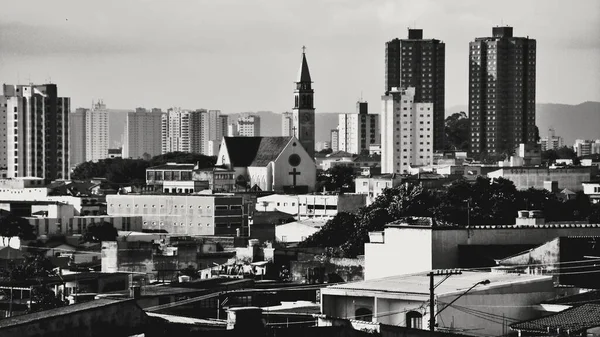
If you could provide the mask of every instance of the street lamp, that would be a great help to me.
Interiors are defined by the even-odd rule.
[[[474,288],[479,285],[487,285],[491,283],[489,280],[482,280],[484,281],[477,282],[463,293],[457,297],[441,309],[437,311],[433,317],[434,319],[431,321],[435,322],[435,317],[441,313],[439,312],[441,312],[447,308],[455,302],[460,298],[465,295]]]

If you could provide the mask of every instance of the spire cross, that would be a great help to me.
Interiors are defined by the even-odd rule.
[[[306,47],[304,46],[302,47],[303,53],[304,55],[305,53]]]

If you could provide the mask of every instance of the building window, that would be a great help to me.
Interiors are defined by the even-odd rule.
[[[406,314],[406,328],[422,329],[422,314],[418,312],[415,311],[411,311]]]

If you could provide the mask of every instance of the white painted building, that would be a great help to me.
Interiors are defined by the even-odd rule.
[[[108,157],[109,139],[109,114],[105,104],[101,100],[92,105],[92,110],[85,110],[85,160],[96,162]]]
[[[293,114],[290,112],[285,112],[283,113],[282,114],[282,136],[286,137],[287,136],[292,136],[293,132]]]
[[[564,142],[562,137],[558,136],[556,136],[555,131],[552,127],[548,131],[548,136],[546,137],[541,139],[540,142],[541,151],[552,150],[556,150],[564,146]]]
[[[363,176],[359,176],[355,178],[355,193],[359,194],[363,194],[367,196],[366,201],[367,205],[371,204],[378,196],[382,195],[384,190],[394,188],[400,185],[402,181],[402,176],[397,174],[381,174],[383,175]]]
[[[593,204],[600,203],[600,182],[584,182],[582,183],[583,189],[583,193],[587,195],[590,199],[590,200]]]
[[[190,111],[182,110],[179,108],[171,108],[162,117],[162,153],[175,152],[190,152],[191,148],[190,127],[191,129],[190,120]]]
[[[410,167],[430,165],[433,161],[433,103],[414,103],[415,88],[410,87],[406,89],[393,88],[388,95],[382,97],[382,112],[380,117],[381,137],[382,173],[408,173]]]
[[[339,146],[339,130],[335,129],[334,129],[330,131],[330,142],[332,151],[335,152],[339,151],[340,147]]]
[[[287,243],[296,243],[301,242],[305,240],[310,236],[319,231],[326,223],[328,219],[306,219],[304,220],[291,222],[285,224],[277,225],[275,229],[275,237],[278,242]]]
[[[506,327],[501,317],[523,320],[539,317],[538,303],[556,295],[551,275],[547,276],[493,272],[483,272],[463,271],[461,275],[454,275],[447,278],[441,275],[434,277],[435,290],[434,295],[434,313],[438,330],[447,329],[469,332],[476,331],[478,336],[498,336],[504,334]],[[425,272],[409,275],[399,275],[329,286],[321,289],[321,312],[328,316],[400,326],[416,329],[428,330],[428,323],[431,316],[430,305],[429,277]],[[378,262],[383,266],[391,266],[401,256],[392,255]],[[454,299],[456,301],[446,308]],[[498,320],[490,320],[495,316]],[[480,313],[473,316],[473,312]]]
[[[366,205],[366,195],[362,194],[349,194],[333,195],[311,194],[296,195],[275,194],[257,198],[256,211],[277,211],[286,213],[295,216],[298,220],[309,219],[328,219],[332,218],[339,212],[354,212]]]
[[[237,123],[237,132],[238,136],[243,137],[260,137],[260,117],[256,115],[249,115],[247,116],[242,116],[238,118]]]
[[[338,114],[338,150],[348,152],[354,154],[359,154],[365,150],[369,150],[370,145],[379,143],[380,136],[379,125],[379,114],[368,114],[368,103],[360,101],[356,103],[357,109],[357,113]]]

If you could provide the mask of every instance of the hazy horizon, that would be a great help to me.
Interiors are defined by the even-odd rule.
[[[250,111],[272,111],[278,113],[292,108],[294,84],[301,58],[301,47],[305,44],[315,91],[316,112],[350,112],[355,110],[355,102],[362,96],[376,112],[384,86],[384,43],[394,38],[405,38],[408,26],[423,29],[425,38],[436,38],[446,42],[446,107],[467,105],[468,75],[468,43],[476,37],[490,36],[492,27],[501,24],[513,26],[515,36],[528,36],[537,40],[537,103],[575,104],[600,100],[600,2],[593,0],[571,2],[554,0],[550,1],[514,0],[499,3],[488,1],[386,1],[330,0],[294,2],[270,0],[222,0],[218,1],[186,0],[171,2],[153,0],[105,1],[56,0],[52,2],[34,0],[26,2],[13,2],[4,7],[0,22],[0,80],[3,84],[57,82],[60,95],[72,97],[72,109],[91,106],[92,100],[103,99],[108,108],[132,110],[136,107],[171,107],[219,109],[228,114]]]

